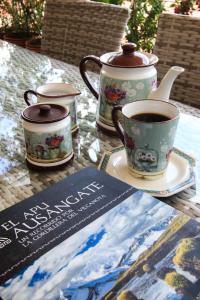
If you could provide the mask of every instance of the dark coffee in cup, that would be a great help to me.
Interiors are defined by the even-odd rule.
[[[170,120],[171,119],[167,116],[162,114],[154,113],[139,113],[141,114],[132,115],[131,118],[132,119],[139,121],[146,122],[144,123],[149,123],[162,122]]]

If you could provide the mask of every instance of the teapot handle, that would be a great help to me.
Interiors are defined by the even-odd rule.
[[[35,91],[31,90],[26,90],[28,91],[25,91],[24,95],[24,99],[27,105],[30,106],[31,106],[30,99],[29,98],[29,94],[33,94],[33,95],[37,96],[37,93]]]
[[[98,99],[99,95],[99,94],[92,84],[91,83],[89,79],[89,77],[87,73],[86,66],[86,65],[88,61],[92,61],[96,63],[100,68],[102,67],[102,63],[100,62],[100,58],[96,56],[92,55],[88,56],[87,56],[82,59],[79,66],[81,75],[85,83],[96,98]]]

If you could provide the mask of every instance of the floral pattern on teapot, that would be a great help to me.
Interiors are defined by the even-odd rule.
[[[121,90],[115,85],[117,84],[113,84],[111,85],[107,85],[104,90],[104,93],[106,101],[111,104],[117,104],[117,102],[121,100],[126,98],[126,91]]]
[[[148,78],[137,80],[124,80],[113,78],[108,77],[103,74],[100,79],[100,84],[101,90],[100,90],[99,113],[99,119],[104,123],[113,126],[112,119],[111,115],[113,106],[118,104],[123,105],[135,101],[147,98],[147,97],[151,90],[155,88],[157,84],[157,79],[156,75]]]

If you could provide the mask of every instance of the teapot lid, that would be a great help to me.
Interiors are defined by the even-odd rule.
[[[38,104],[27,107],[22,113],[22,118],[26,121],[30,122],[31,123],[36,123],[40,124],[51,123],[59,121],[66,118],[69,114],[69,110],[65,107],[61,105],[55,104]]]
[[[107,53],[107,54],[101,56],[101,61],[102,63],[110,66],[119,67],[131,67],[129,68],[138,67],[144,67],[149,66],[155,64],[158,60],[157,56],[155,55],[143,52],[136,51],[136,44],[132,43],[126,43],[122,45],[122,51],[118,52]]]

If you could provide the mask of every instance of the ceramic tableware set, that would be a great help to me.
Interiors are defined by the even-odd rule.
[[[115,105],[124,105],[131,102],[144,99],[152,99],[168,101],[172,85],[177,76],[185,70],[183,68],[175,66],[170,69],[165,76],[157,89],[157,73],[155,65],[158,61],[158,57],[153,54],[145,53],[136,51],[136,44],[128,43],[122,46],[122,51],[118,52],[113,52],[104,54],[100,58],[95,56],[87,56],[80,61],[80,72],[84,81],[94,95],[98,100],[97,123],[99,127],[111,132],[111,133],[116,131],[112,119],[112,110]],[[92,61],[97,64],[101,68],[100,77],[99,92],[96,91],[87,74],[87,61]]]
[[[173,145],[177,126],[180,115],[177,107],[173,104],[168,102],[172,85],[177,76],[185,70],[183,68],[176,66],[171,67],[157,89],[157,73],[155,65],[158,61],[158,57],[152,54],[136,51],[136,44],[128,43],[122,46],[122,51],[107,53],[99,57],[91,55],[83,58],[80,63],[80,72],[84,81],[94,95],[98,100],[97,125],[101,129],[110,133],[118,134],[124,146],[123,155],[120,151],[117,156],[115,151],[108,157],[104,158],[100,166],[111,174],[136,186],[136,187],[143,188],[147,181],[147,190],[151,191],[152,184],[157,181],[157,185],[164,181],[169,181],[169,171],[178,174],[180,170],[181,163],[185,166],[185,170],[191,166],[186,163],[184,164],[180,157],[180,152],[175,153],[179,159],[171,159],[170,156],[174,158]],[[99,91],[96,91],[87,74],[87,61],[92,61],[100,67],[100,82]],[[127,172],[115,172],[116,165],[120,169],[123,163]],[[194,178],[189,174],[191,183]],[[137,179],[141,185],[137,186]],[[157,188],[161,191],[163,186]],[[112,162],[109,166],[109,158]],[[144,182],[143,187],[140,182]],[[178,181],[177,187],[180,188]],[[172,161],[174,165],[171,167]]]
[[[24,93],[24,98],[28,106],[22,113],[22,120],[23,124],[26,148],[26,159],[29,165],[43,168],[56,167],[65,164],[71,160],[73,156],[72,139],[72,134],[76,133],[78,129],[76,110],[76,101],[75,96],[81,94],[72,85],[64,83],[49,83],[42,86],[38,87],[36,91],[29,90]],[[37,96],[37,104],[32,104],[31,95]]]
[[[124,146],[123,154],[118,152],[118,162],[121,158],[121,164],[118,169],[123,165],[125,160],[126,180],[135,184],[138,179],[142,182],[148,182],[151,191],[151,183],[171,177],[169,172],[179,173],[183,161],[179,159],[170,159],[174,156],[173,145],[177,126],[180,115],[177,107],[168,101],[173,83],[177,76],[185,70],[181,67],[175,66],[171,67],[157,89],[157,73],[155,65],[158,61],[157,55],[136,51],[136,44],[126,43],[119,52],[112,52],[104,54],[100,57],[90,55],[83,58],[80,63],[80,72],[84,81],[98,101],[98,105],[96,121],[98,127],[109,134],[118,134]],[[36,91],[31,90],[25,91],[24,98],[28,106],[22,114],[27,154],[27,161],[33,165],[44,167],[58,166],[67,162],[73,157],[72,140],[72,135],[78,128],[76,114],[76,107],[75,96],[81,93],[69,84],[61,84],[52,83],[38,87]],[[87,73],[87,61],[95,62],[101,68],[99,90],[98,92],[91,82]],[[38,104],[31,105],[30,95],[36,96]],[[112,167],[110,173],[115,176],[112,172],[116,168]],[[185,171],[189,164],[185,163]],[[177,152],[178,158],[180,158],[180,152]],[[180,189],[180,179],[177,184]],[[174,163],[173,168],[168,166]]]

